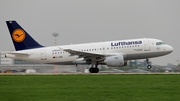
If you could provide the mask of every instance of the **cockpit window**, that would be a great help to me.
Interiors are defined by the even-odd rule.
[[[156,45],[164,45],[166,43],[162,42],[156,42]]]

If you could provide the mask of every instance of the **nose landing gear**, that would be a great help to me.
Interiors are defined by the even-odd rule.
[[[149,61],[149,59],[146,59],[147,65],[147,69],[151,69],[152,67]]]

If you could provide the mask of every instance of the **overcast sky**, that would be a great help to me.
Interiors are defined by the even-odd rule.
[[[154,64],[161,65],[165,65],[169,63],[178,64],[177,60],[180,60],[179,54],[180,52],[180,13],[180,0],[0,0],[0,51],[11,50],[15,50],[11,40],[7,27],[5,23],[6,20],[15,20],[36,40],[41,44],[46,46],[50,46],[54,44],[52,33],[59,33],[59,36],[57,38],[59,45],[63,45],[73,43],[82,43],[104,41],[139,38],[145,37],[150,38],[155,38],[160,39],[174,47],[174,51],[171,54],[161,57],[150,59]]]

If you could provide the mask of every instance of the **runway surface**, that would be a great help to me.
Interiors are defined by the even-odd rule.
[[[138,74],[148,74],[146,75],[155,74],[180,74],[180,72],[169,72],[167,73],[0,73],[0,75],[105,75],[109,74],[118,75],[123,75]]]

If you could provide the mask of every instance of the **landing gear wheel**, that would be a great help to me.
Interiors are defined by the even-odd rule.
[[[99,72],[99,68],[96,67],[96,68],[91,67],[89,70],[90,73],[98,73]]]
[[[91,67],[90,69],[89,67],[89,72],[92,73],[96,72],[95,71],[93,67]]]
[[[148,64],[147,69],[151,69],[152,67],[153,66],[149,65]]]
[[[99,72],[99,68],[95,67],[97,68],[94,68],[94,73],[98,73]]]

